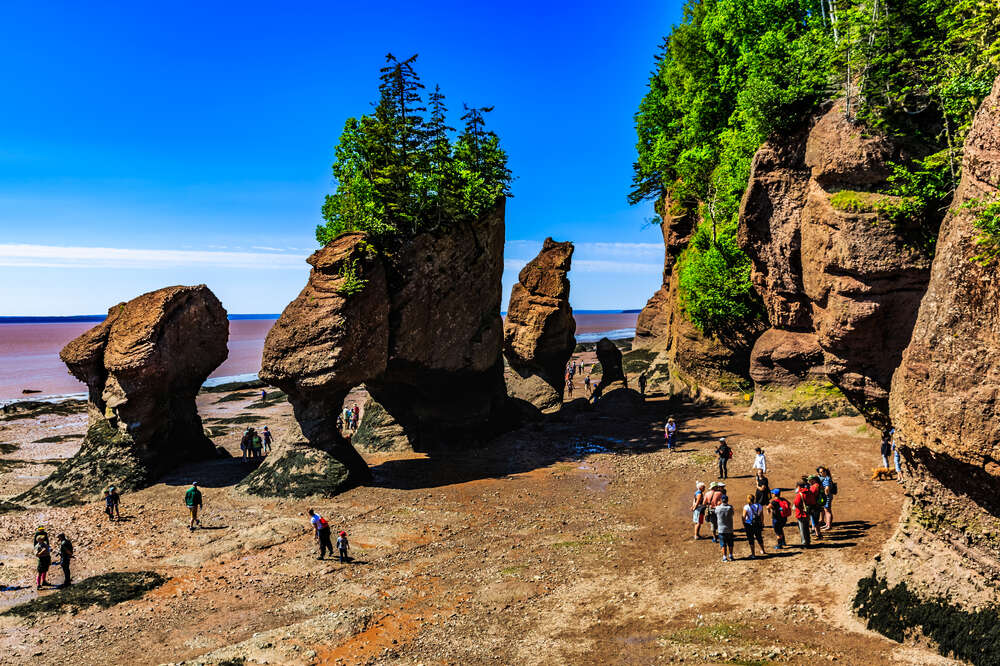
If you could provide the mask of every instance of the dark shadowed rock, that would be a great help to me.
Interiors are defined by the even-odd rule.
[[[66,345],[60,355],[74,376],[88,384],[90,427],[79,452],[60,466],[50,477],[22,495],[19,501],[66,504],[98,496],[110,482],[125,490],[142,487],[170,468],[184,462],[215,457],[215,447],[205,435],[194,400],[205,378],[227,358],[228,324],[226,311],[207,286],[169,286],[110,308],[107,319]]]
[[[544,412],[557,411],[562,403],[565,381],[565,369],[576,345],[575,336],[576,325],[569,302],[570,283],[567,274],[570,269],[574,245],[568,242],[558,243],[547,237],[540,253],[520,271],[518,282],[513,286],[504,325],[504,353],[512,370],[507,380],[508,394],[516,400],[524,401]]]
[[[597,343],[596,350],[597,359],[601,367],[601,380],[595,388],[593,394],[594,405],[604,410],[619,412],[633,408],[642,402],[640,395],[628,386],[628,381],[623,369],[623,356],[621,351],[609,338],[603,338]]]

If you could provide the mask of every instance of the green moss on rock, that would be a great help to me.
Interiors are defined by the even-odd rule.
[[[839,388],[829,382],[817,381],[807,381],[792,387],[763,386],[755,390],[752,404],[748,415],[755,420],[777,420],[808,421],[857,414],[857,410],[851,405]]]
[[[239,485],[240,489],[250,494],[261,496],[276,496],[302,498],[313,495],[333,495],[355,486],[350,477],[348,468],[324,451],[302,446],[297,446],[287,450],[273,453],[252,473]]]

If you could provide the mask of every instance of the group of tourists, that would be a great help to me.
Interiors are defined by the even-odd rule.
[[[111,485],[104,491],[105,511],[110,521],[121,521],[120,510],[120,494],[115,485]]]
[[[356,403],[349,407],[345,405],[343,411],[338,415],[337,424],[338,430],[342,430],[356,431],[358,427],[361,411]]]
[[[763,536],[765,519],[769,518],[775,538],[775,549],[787,548],[784,529],[793,515],[799,531],[799,546],[809,548],[813,539],[823,539],[822,533],[833,526],[833,501],[838,489],[829,468],[825,466],[816,467],[816,474],[804,475],[795,485],[794,496],[791,501],[783,497],[781,488],[771,488],[767,475],[767,459],[763,449],[757,446],[751,470],[755,480],[755,490],[746,496],[740,513],[741,527],[749,548],[749,559],[756,559],[758,550],[762,556],[767,554]],[[734,455],[725,438],[720,438],[716,451],[719,463],[719,480],[706,485],[703,481],[697,481],[691,507],[695,541],[702,539],[702,525],[707,522],[711,529],[711,540],[722,548],[722,561],[734,561],[733,549],[736,532],[736,512],[727,491],[728,462]]]
[[[247,427],[241,439],[240,445],[242,453],[242,460],[247,461],[261,458],[268,454],[271,450],[272,442],[272,435],[267,426],[264,427],[262,432],[258,433],[254,427]]]
[[[37,561],[36,576],[36,588],[39,590],[48,585],[47,578],[48,571],[52,563],[53,548],[50,544],[48,532],[45,527],[39,526],[36,530],[33,540],[33,551]],[[60,559],[59,563],[63,572],[63,581],[60,587],[65,587],[71,585],[71,562],[74,556],[73,543],[61,532],[57,537],[57,542],[55,549]]]
[[[565,376],[565,384],[568,397],[573,397],[574,385],[574,380],[576,375],[583,375],[584,371],[584,363],[570,360],[566,365]],[[584,385],[585,391],[588,397],[591,395],[592,391],[590,376],[584,377]]]

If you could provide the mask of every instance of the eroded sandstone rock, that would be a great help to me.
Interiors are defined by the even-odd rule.
[[[601,379],[594,389],[593,394],[593,403],[601,409],[617,412],[627,411],[640,404],[642,400],[638,392],[629,387],[628,380],[623,368],[623,356],[621,350],[609,339],[605,337],[598,341],[596,348],[596,355],[601,368]]]
[[[61,465],[51,476],[21,496],[18,501],[69,504],[98,496],[111,483],[126,490],[142,487],[170,468],[182,463],[216,456],[215,447],[205,435],[194,401],[203,382],[228,356],[228,315],[214,294],[205,285],[166,287],[110,308],[107,319],[66,345],[60,355],[72,374],[89,386],[89,429],[79,452]]]
[[[529,404],[545,413],[558,410],[562,403],[565,384],[565,369],[576,345],[575,336],[576,325],[569,302],[570,285],[567,274],[570,269],[573,250],[572,242],[558,243],[547,237],[540,253],[520,271],[518,282],[513,286],[504,325],[504,350],[511,372],[506,380],[509,397]]]

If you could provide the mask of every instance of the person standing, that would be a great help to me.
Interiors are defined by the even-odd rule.
[[[34,554],[37,560],[36,575],[36,587],[40,590],[43,586],[47,584],[46,577],[51,564],[51,551],[47,534],[43,531],[36,534],[34,542]]]
[[[675,448],[677,427],[676,423],[673,417],[669,417],[664,428],[667,449],[672,451]]]
[[[766,475],[767,466],[765,453],[761,447],[755,447],[755,457],[752,469],[758,478]]]
[[[754,495],[754,502],[763,506],[767,505],[771,499],[771,491],[769,486],[769,482],[766,476],[759,476],[756,480],[756,489]]]
[[[360,410],[359,406],[355,403],[352,409],[352,427],[355,431],[357,429],[360,418]]]
[[[713,543],[719,543],[718,532],[718,524],[717,517],[714,510],[721,502],[721,498],[725,493],[725,483],[714,482],[709,485],[709,492],[705,494],[706,515],[711,527]]]
[[[192,482],[191,487],[185,492],[185,504],[190,514],[189,530],[193,532],[196,526],[202,526],[198,517],[199,511],[203,505],[202,493],[197,486],[197,482]]]
[[[106,504],[105,510],[110,520],[121,520],[119,507],[120,503],[120,496],[115,486],[112,485],[105,491],[104,496]]]
[[[592,389],[591,380],[589,375],[584,378],[585,391],[588,399],[592,393]]]
[[[824,498],[819,478],[817,475],[813,475],[808,478],[808,494],[810,499],[809,508],[810,519],[814,529],[815,536],[817,540],[821,539],[822,518],[823,504]]]
[[[718,530],[718,538],[723,554],[722,561],[734,561],[733,552],[734,537],[733,528],[733,508],[729,503],[727,495],[722,495],[719,500],[719,504],[714,509]]]
[[[61,533],[58,536],[58,546],[60,558],[60,564],[64,577],[62,587],[68,587],[71,583],[71,561],[74,556],[74,552],[72,544],[65,534]]]
[[[880,451],[882,462],[882,468],[889,469],[889,458],[893,452],[893,447],[891,442],[892,438],[889,430],[888,429],[883,432],[881,443]]]
[[[260,435],[255,431],[254,431],[252,440],[253,456],[256,459],[260,459],[262,456],[263,445],[263,441]]]
[[[892,437],[891,444],[894,466],[897,476],[897,480],[902,480],[901,456],[897,439],[895,435],[895,429],[891,429],[890,433]]]
[[[248,426],[245,431],[241,439],[240,445],[242,454],[242,460],[247,461],[249,456],[250,450],[251,430]]]
[[[574,386],[573,377],[571,374],[567,374],[565,384],[566,389],[568,397],[572,398]]]
[[[640,392],[640,394],[644,399],[645,393],[647,382],[646,374],[642,372],[639,376],[637,381]]]
[[[733,454],[732,450],[727,443],[725,437],[719,439],[720,444],[715,451],[718,457],[718,464],[719,478],[724,479],[728,478],[728,472],[727,468],[729,460],[731,459]]]
[[[791,508],[787,501],[781,497],[779,488],[771,490],[772,498],[768,506],[771,516],[773,529],[776,537],[777,543],[776,548],[779,549],[786,547],[784,532],[784,528],[791,513]]]
[[[267,426],[265,426],[262,433],[263,443],[263,450],[265,454],[271,453],[272,443],[272,435]]]
[[[346,532],[340,530],[336,544],[339,554],[339,561],[346,564],[349,560],[348,554],[349,548],[349,544]]]
[[[705,511],[706,507],[705,500],[705,482],[698,481],[696,484],[696,490],[693,499],[691,509],[693,513],[694,533],[694,540],[701,540],[700,531],[701,527],[705,519]]]
[[[750,559],[755,559],[756,555],[754,541],[760,546],[761,554],[766,554],[762,536],[763,530],[763,506],[757,503],[753,495],[747,495],[747,503],[743,508],[743,522],[750,549]]]
[[[823,529],[828,530],[832,529],[833,518],[832,507],[833,497],[837,491],[837,486],[832,478],[832,474],[826,466],[821,466],[816,469],[819,476],[821,490],[823,497],[821,516],[823,519]]]
[[[328,521],[312,509],[308,509],[308,514],[310,517],[310,521],[315,531],[315,536],[319,546],[319,555],[317,559],[323,560],[328,551],[332,557],[334,550],[331,538],[331,530]]]
[[[809,548],[811,544],[810,538],[809,511],[809,506],[806,497],[808,490],[802,481],[796,483],[796,495],[793,501],[795,512],[795,516],[799,531],[801,547]]]

